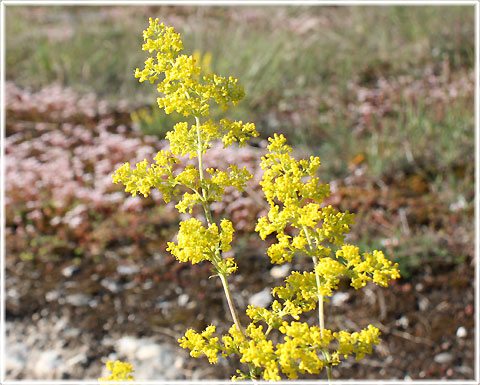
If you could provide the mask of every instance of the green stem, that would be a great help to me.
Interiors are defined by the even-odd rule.
[[[220,279],[223,285],[224,290],[227,301],[232,317],[237,328],[245,339],[245,335],[242,327],[235,307],[233,303],[233,301],[229,287],[228,283],[224,274],[219,274]]]
[[[202,144],[200,128],[200,122],[199,118],[195,115],[198,145],[197,150],[199,166],[199,172],[200,180],[202,191],[202,195],[204,199],[206,198],[206,194],[204,186],[203,162],[202,155]]]
[[[269,332],[270,333],[272,329],[271,325],[270,327],[269,325],[265,333],[265,336],[268,336]]]
[[[318,262],[317,258],[314,254],[312,257],[314,265],[314,270],[316,281],[317,288],[318,292],[318,304],[319,324],[321,331],[323,337],[323,330],[325,330],[324,307],[324,300],[323,295],[320,294],[320,289],[321,285],[320,282],[320,278],[318,274],[316,269]],[[306,226],[302,226],[310,249],[313,253],[314,249],[313,244],[310,238],[308,230]],[[327,364],[326,367],[328,380],[329,382],[333,380],[332,371],[331,366]],[[330,356],[327,348],[323,348],[322,352],[326,361],[329,362],[330,360]]]
[[[319,306],[318,305],[319,319],[319,323],[321,330],[325,329],[324,312],[323,305],[324,301],[323,296],[324,295],[318,294]],[[318,263],[316,256],[313,256],[312,259],[313,259],[315,275],[316,280],[317,290],[320,291],[320,278],[316,271],[316,267]]]
[[[195,116],[196,123],[196,127],[198,142],[198,147],[197,154],[198,152],[199,172],[200,182],[202,189],[202,196],[204,200],[202,203],[204,210],[206,219],[209,226],[213,223],[213,221],[210,209],[206,201],[206,191],[205,187],[203,170],[202,147],[201,145],[202,143],[200,127],[200,122],[199,117]],[[221,280],[227,301],[231,315],[236,326],[245,339],[245,335],[238,316],[229,287],[225,274],[219,273],[220,280]],[[218,251],[215,253],[217,261],[214,262],[214,265],[221,260],[221,256]]]
[[[199,171],[199,177],[202,191],[201,198],[206,220],[209,227],[213,223],[213,220],[209,206],[207,202],[207,190],[205,186],[203,169],[202,148],[202,141],[200,127],[200,119],[195,115],[198,144],[197,155],[198,153]],[[238,330],[246,340],[246,336],[237,313],[225,274],[219,273],[219,277],[222,283],[224,291],[231,315]],[[248,363],[250,374],[254,383],[256,383],[255,376],[256,378],[255,367],[252,363]],[[218,262],[220,262],[222,258],[218,249],[215,255],[216,259],[212,262],[218,269]]]
[[[323,307],[324,302],[323,295],[318,294],[319,304],[318,308],[319,312],[319,323],[322,335],[323,337],[323,330],[325,330],[324,309],[324,305]],[[316,271],[316,267],[318,262],[316,256],[313,256],[313,260],[315,268],[315,273],[317,288],[319,291],[320,287],[320,278]],[[331,365],[327,365],[326,368],[329,382],[333,380],[332,373]],[[330,356],[328,351],[325,347],[322,350],[325,359],[328,363],[330,360]]]

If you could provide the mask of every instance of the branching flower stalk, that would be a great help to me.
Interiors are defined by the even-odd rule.
[[[226,188],[234,188],[242,192],[251,176],[247,170],[231,165],[225,170],[210,168],[204,169],[203,158],[214,140],[221,140],[226,147],[236,143],[242,148],[250,138],[258,136],[254,124],[225,119],[215,122],[209,118],[211,104],[216,104],[225,110],[237,104],[245,94],[235,78],[226,78],[201,69],[193,56],[182,55],[183,45],[179,34],[159,21],[150,19],[149,26],[143,33],[144,43],[142,49],[153,55],[146,60],[143,70],[137,69],[134,74],[142,82],[147,80],[156,85],[161,95],[157,100],[159,106],[168,114],[174,111],[196,120],[194,125],[184,122],[178,123],[165,135],[171,148],[159,152],[151,165],[147,160],[137,163],[133,170],[127,162],[114,173],[113,182],[124,184],[126,192],[148,196],[152,188],[157,188],[162,194],[164,201],[168,202],[181,191],[183,195],[175,206],[179,212],[193,214],[194,206],[202,206],[205,218],[203,223],[194,217],[181,222],[176,242],[169,242],[167,250],[181,262],[199,263],[208,260],[222,283],[233,322],[227,334],[215,337],[216,327],[211,325],[201,332],[189,329],[179,341],[181,346],[188,349],[193,357],[205,355],[212,364],[217,363],[219,354],[225,357],[236,355],[249,371],[238,370],[233,379],[250,379],[281,380],[283,376],[292,380],[305,373],[316,375],[326,368],[328,379],[332,379],[332,368],[353,353],[359,359],[372,352],[372,346],[380,342],[378,328],[369,325],[359,332],[331,331],[325,327],[323,304],[333,293],[342,277],[349,280],[356,290],[370,282],[386,287],[389,281],[400,276],[396,265],[386,259],[381,251],[359,254],[358,247],[345,243],[345,237],[353,223],[353,215],[321,204],[330,193],[329,185],[320,183],[316,173],[321,164],[318,157],[297,161],[290,155],[292,151],[282,134],[269,138],[268,153],[260,160],[264,175],[260,183],[270,208],[268,214],[257,221],[256,230],[262,239],[275,237],[277,242],[268,247],[267,253],[274,265],[289,262],[298,253],[312,257],[314,271],[293,271],[285,280],[284,286],[273,288],[272,293],[276,298],[268,309],[249,305],[245,312],[251,321],[244,330],[233,301],[227,278],[238,269],[233,257],[225,258],[224,253],[230,250],[234,231],[233,223],[224,217],[218,224],[213,220],[210,204],[222,200]],[[305,322],[299,322],[301,314],[314,310],[318,306],[319,326],[310,326]],[[198,168],[191,164],[182,169],[178,166],[181,157],[197,158]]]
[[[200,197],[202,206],[204,210],[206,222],[209,227],[212,225],[213,221],[210,209],[208,205],[203,171],[202,146],[202,141],[200,127],[200,120],[198,116],[195,116],[197,137],[198,145],[197,150],[199,174],[201,189],[201,194],[197,193]],[[218,274],[222,284],[230,311],[234,322],[240,332],[244,337],[244,332],[237,314],[226,277],[224,273],[219,272]],[[222,260],[220,253],[216,249],[215,256],[216,258],[212,261],[218,272],[220,270],[218,264]]]
[[[200,122],[199,118],[195,115],[196,123],[196,129],[199,146],[198,147],[198,162],[200,181],[202,188],[202,195],[203,199],[202,204],[204,211],[206,220],[209,227],[212,225],[213,221],[210,208],[208,205],[206,194],[206,190],[204,187],[203,167],[201,145],[202,143],[200,127]],[[238,316],[229,287],[225,273],[219,272],[218,274],[222,284],[232,318],[239,332],[245,337],[245,335]],[[222,258],[220,254],[217,249],[215,255],[217,258],[214,264],[217,271],[220,271],[218,264]]]
[[[322,335],[322,337],[325,329],[324,312],[324,308],[323,306],[324,300],[323,296],[320,291],[321,289],[320,277],[316,270],[318,264],[316,255],[312,257],[314,268],[315,273],[315,277],[318,293],[318,308],[319,324]],[[311,241],[310,236],[306,227],[302,226],[303,231],[305,235],[310,251],[314,252],[314,247]],[[331,381],[333,380],[331,365],[327,364],[326,367],[328,380]],[[327,363],[330,363],[330,357],[327,349],[323,349],[322,352]]]

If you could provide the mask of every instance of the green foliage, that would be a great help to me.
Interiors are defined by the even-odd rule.
[[[244,108],[257,107],[266,111],[279,102],[286,104],[294,98],[296,90],[318,82],[319,76],[325,85],[339,83],[343,85],[357,77],[367,80],[379,72],[388,75],[403,73],[432,61],[439,66],[447,55],[455,69],[474,65],[474,14],[472,6],[446,6],[330,7],[312,6],[281,7],[277,10],[266,6],[242,7],[237,17],[247,17],[249,12],[255,12],[264,27],[252,28],[251,22],[238,22],[232,29],[230,7],[201,7],[191,9],[190,28],[186,29],[187,49],[210,55],[212,60],[202,64],[220,73],[233,73],[242,78],[247,96]],[[69,86],[81,87],[84,91],[86,85],[94,88],[87,90],[114,98],[129,96],[136,99],[147,100],[152,91],[139,88],[133,79],[127,79],[132,69],[142,56],[136,49],[141,31],[138,26],[148,12],[148,8],[138,7],[138,12],[132,13],[128,7],[115,9],[118,20],[111,16],[105,7],[28,7],[16,6],[7,8],[6,27],[7,44],[6,57],[7,79],[15,79],[24,84],[40,86],[57,80]],[[181,8],[159,7],[155,11],[167,20],[173,12],[190,12]],[[273,25],[285,20],[293,20],[298,23],[304,22],[305,31],[292,31],[291,25]],[[375,25],[376,33],[370,34],[371,25]],[[213,18],[218,27],[211,28]],[[90,60],[78,60],[79,56]],[[362,55],[357,53],[362,46]]]
[[[140,129],[140,130],[146,134],[159,136],[163,138],[168,131],[176,124],[181,121],[181,116],[175,113],[167,115],[162,111],[157,108],[157,105],[152,107],[143,107],[131,113],[131,119]]]

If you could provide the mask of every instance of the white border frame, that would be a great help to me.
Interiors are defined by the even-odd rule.
[[[0,336],[1,344],[0,349],[0,384],[7,385],[21,384],[26,385],[70,385],[74,384],[99,385],[99,381],[86,381],[76,380],[62,381],[50,380],[46,381],[24,380],[20,381],[12,380],[5,380],[5,369],[4,361],[1,357],[5,357],[5,232],[4,190],[5,182],[4,153],[5,123],[5,18],[6,6],[11,5],[53,6],[84,5],[123,6],[130,5],[212,5],[235,6],[268,5],[317,5],[321,6],[334,5],[346,6],[357,5],[403,5],[407,6],[426,5],[474,5],[475,17],[475,146],[475,277],[475,337],[474,380],[421,380],[417,381],[395,380],[373,380],[365,381],[345,380],[333,381],[334,384],[356,384],[360,385],[375,384],[387,384],[391,385],[404,384],[437,385],[438,383],[480,385],[479,322],[480,292],[479,288],[480,280],[480,246],[479,241],[480,233],[479,208],[480,188],[480,172],[479,161],[480,135],[479,131],[480,125],[480,38],[479,34],[480,26],[480,2],[473,0],[393,0],[388,1],[360,0],[353,1],[329,0],[324,1],[310,0],[303,1],[281,0],[246,0],[242,1],[238,0],[223,1],[219,0],[196,1],[186,0],[159,1],[151,0],[136,1],[128,0],[112,1],[80,0],[75,1],[47,0],[0,0],[0,101],[1,105],[0,116],[0,238]],[[207,381],[141,381],[142,385],[169,384],[230,384],[231,380],[217,381],[205,380]],[[326,380],[320,380],[305,381],[279,381],[275,384],[329,384]],[[105,382],[101,384],[136,384],[139,382]],[[257,381],[257,383],[271,383],[264,381]]]

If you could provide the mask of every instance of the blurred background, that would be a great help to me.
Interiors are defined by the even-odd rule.
[[[6,379],[94,379],[102,375],[106,359],[122,359],[135,365],[138,380],[226,379],[235,373],[237,362],[227,359],[212,367],[205,358],[192,359],[175,341],[189,328],[203,328],[213,322],[222,333],[231,325],[220,282],[211,278],[209,265],[179,264],[164,248],[175,236],[180,218],[173,204],[165,205],[156,192],[148,199],[126,195],[121,186],[111,184],[111,173],[123,163],[150,159],[166,145],[162,137],[182,117],[165,114],[156,107],[155,87],[136,82],[133,69],[143,66],[142,31],[148,26],[148,17],[159,18],[182,34],[186,53],[194,54],[204,67],[220,75],[235,76],[245,88],[246,98],[225,116],[255,123],[261,137],[242,150],[214,147],[207,156],[206,165],[237,164],[248,167],[255,177],[244,195],[226,194],[224,203],[213,206],[216,214],[232,219],[236,228],[234,251],[240,271],[228,278],[241,315],[249,302],[266,307],[271,301],[269,288],[280,285],[290,269],[311,269],[311,262],[300,257],[285,266],[272,266],[264,252],[267,246],[253,230],[255,221],[267,209],[257,183],[263,175],[258,165],[268,136],[283,132],[299,157],[313,155],[321,157],[320,180],[331,185],[332,194],[325,203],[356,213],[356,223],[348,239],[365,251],[380,249],[401,266],[402,278],[387,288],[369,286],[356,292],[344,281],[326,308],[326,327],[356,331],[372,323],[381,329],[383,339],[372,355],[357,363],[353,357],[334,370],[335,379],[474,379],[474,6],[122,6],[6,6],[6,136],[5,140],[6,264]]]

